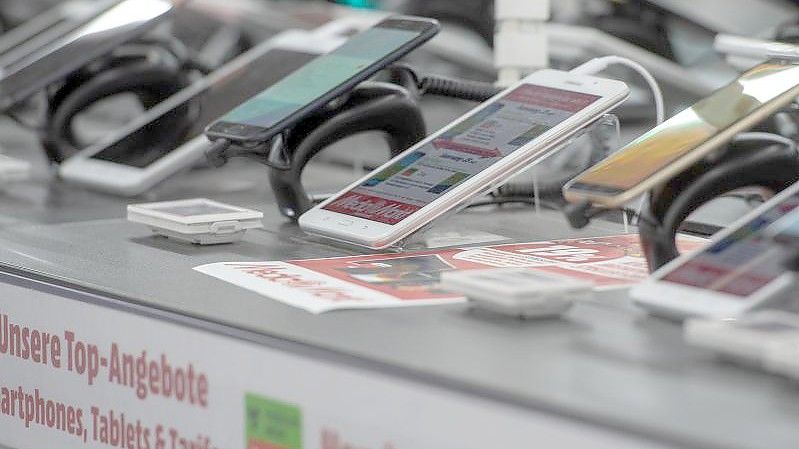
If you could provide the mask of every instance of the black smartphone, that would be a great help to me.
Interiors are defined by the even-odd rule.
[[[345,43],[331,52],[312,61],[225,115],[206,129],[206,135],[212,140],[224,138],[236,143],[265,142],[292,126],[305,117],[379,72],[437,34],[439,27],[438,22],[432,19],[404,16],[393,16],[367,30],[352,37]]]
[[[167,0],[124,0],[105,11],[84,25],[60,39],[4,68],[0,78],[0,111],[6,110],[99,57],[111,52],[118,46],[141,36],[154,28],[171,14],[174,8],[173,3]]]

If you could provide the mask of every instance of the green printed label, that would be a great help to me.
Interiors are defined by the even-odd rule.
[[[246,394],[246,427],[247,449],[302,449],[302,413],[299,407],[252,394]]]

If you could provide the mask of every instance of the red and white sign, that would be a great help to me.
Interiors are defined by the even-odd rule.
[[[507,100],[527,105],[549,108],[561,111],[577,112],[590,105],[600,98],[600,96],[530,84],[526,84],[514,90],[507,96]]]
[[[331,211],[392,225],[398,223],[420,209],[419,206],[381,198],[360,193],[348,192],[324,208]]]
[[[194,268],[199,271],[288,304],[316,313],[339,309],[389,307],[464,302],[464,297],[443,290],[438,286],[441,273],[445,271],[509,267],[523,267],[565,275],[592,282],[600,289],[627,287],[644,279],[649,274],[637,234],[604,237],[573,239],[416,252],[290,261],[215,263]],[[700,239],[680,237],[680,245],[683,250],[690,250],[704,243]]]

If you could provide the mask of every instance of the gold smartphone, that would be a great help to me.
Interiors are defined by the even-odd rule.
[[[619,207],[649,190],[666,182],[711,152],[732,140],[737,134],[754,126],[787,105],[799,95],[799,65],[770,61],[750,69],[734,81],[659,125],[566,184],[564,191],[565,198],[572,202],[587,200],[595,204],[613,208]]]

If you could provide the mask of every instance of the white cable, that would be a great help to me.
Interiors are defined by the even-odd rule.
[[[570,73],[589,75],[594,75],[604,70],[609,66],[615,64],[625,66],[634,70],[644,79],[649,86],[653,94],[656,112],[656,124],[659,125],[665,120],[665,111],[663,94],[657,81],[645,67],[635,61],[619,56],[605,56],[592,59],[571,70]],[[646,201],[645,195],[638,204],[636,217],[640,217]],[[625,232],[627,232],[627,217],[624,213],[625,225]],[[634,225],[639,224],[636,218]]]
[[[645,67],[635,61],[619,56],[605,56],[592,59],[571,70],[570,73],[589,75],[594,75],[604,70],[609,66],[615,64],[622,65],[632,69],[638,73],[646,82],[653,93],[656,111],[656,120],[658,125],[662,123],[665,119],[665,111],[663,95],[659,85],[655,79]]]

